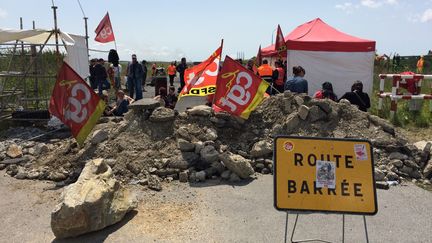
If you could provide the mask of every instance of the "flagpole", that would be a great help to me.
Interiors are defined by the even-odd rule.
[[[221,68],[222,56],[223,51],[223,47],[224,39],[221,39],[221,51],[219,63],[218,68],[219,68],[218,72],[218,76],[219,76],[219,72]],[[215,97],[216,97],[214,94],[212,102],[212,107],[215,101]],[[217,85],[216,86],[216,91],[217,89]],[[216,83],[217,84],[217,80]]]

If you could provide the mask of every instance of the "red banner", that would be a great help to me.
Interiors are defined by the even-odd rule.
[[[287,49],[287,48],[282,31],[280,27],[280,25],[278,25],[276,39],[275,46],[275,50],[278,51],[279,55],[281,55],[280,52],[288,50]]]
[[[50,113],[58,118],[66,125],[70,127],[73,135],[81,146],[102,114],[105,108],[105,104],[99,97],[87,84],[68,64],[64,62],[58,74],[57,78],[50,101],[49,109]]]
[[[180,93],[180,96],[205,96],[210,95],[215,93],[216,87],[216,82],[219,70],[220,57],[222,50],[222,45],[208,58],[204,61],[197,65],[193,67],[186,69],[184,74],[185,80],[185,85],[183,89]]]
[[[109,16],[109,15],[108,11],[107,13],[103,19],[101,21],[97,27],[95,31],[96,34],[95,41],[103,43],[112,42],[110,41],[115,41],[115,39],[112,27]]]
[[[264,97],[265,92],[269,85],[268,83],[252,72],[228,56],[226,56],[223,67],[219,74],[217,81],[217,86],[214,105],[217,107],[231,114],[247,119],[252,111],[260,104]]]

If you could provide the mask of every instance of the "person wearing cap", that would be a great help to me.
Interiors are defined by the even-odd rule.
[[[128,66],[127,80],[128,84],[129,96],[133,98],[135,97],[135,101],[136,100],[139,100],[143,98],[142,89],[142,80],[144,72],[143,69],[142,65],[137,61],[137,57],[134,53],[132,56],[132,61]]]

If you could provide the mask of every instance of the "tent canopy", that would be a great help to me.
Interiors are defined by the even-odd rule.
[[[313,20],[299,26],[286,36],[284,37],[288,50],[322,51],[337,52],[368,52],[375,51],[375,41],[358,38],[339,31],[327,24],[319,18]],[[262,55],[265,57],[276,56],[277,52],[274,45],[272,45],[262,49]]]
[[[33,30],[22,30],[4,29],[0,29],[0,43],[4,43],[17,40],[32,44],[44,44],[49,36],[52,32],[52,30],[37,29]],[[67,44],[74,44],[74,39],[70,37],[67,33],[60,31],[59,38],[63,40]],[[52,34],[49,41],[54,41],[56,35]]]

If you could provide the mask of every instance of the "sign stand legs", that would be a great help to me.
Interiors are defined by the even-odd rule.
[[[298,220],[299,216],[299,214],[296,214],[296,218],[295,218],[293,230],[292,229],[290,240],[291,243],[308,242],[317,242],[331,243],[331,242],[319,239],[311,239],[297,240],[293,241],[294,236]],[[285,233],[285,243],[287,242],[288,230],[288,215],[289,213],[287,211],[286,216]],[[344,226],[344,223],[343,224]]]
[[[363,214],[363,218],[364,226],[365,230],[366,242],[369,243],[368,232],[367,228],[366,219],[364,215]]]
[[[292,243],[305,242],[317,241],[320,242],[331,243],[331,242],[319,239],[311,239],[297,240],[293,240],[298,220],[300,214],[296,214],[296,216],[291,234],[290,241],[288,241]],[[288,224],[289,214],[290,213],[286,212],[285,232],[284,242],[287,243],[288,231]],[[342,243],[344,243],[345,237],[345,214],[342,214]],[[366,242],[369,243],[368,233],[366,219],[364,215],[363,216],[363,220],[365,232]]]

